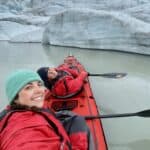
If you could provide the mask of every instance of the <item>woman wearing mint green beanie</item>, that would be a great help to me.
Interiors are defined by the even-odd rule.
[[[41,150],[53,150],[51,149],[60,150],[70,150],[70,141],[68,136],[65,130],[62,125],[53,115],[53,114],[48,111],[43,111],[45,94],[45,88],[41,79],[37,73],[30,70],[20,70],[15,72],[9,76],[6,82],[6,94],[8,98],[9,103],[9,107],[2,112],[0,116],[0,150],[26,150],[31,149],[36,150],[40,149]]]
[[[94,150],[93,145],[87,142],[92,141],[90,133],[85,121],[84,118],[75,114],[71,114],[71,112],[64,112],[65,114],[70,115],[65,121],[64,128],[60,121],[54,116],[54,113],[51,113],[50,110],[46,109],[47,105],[45,98],[45,87],[43,86],[43,82],[40,77],[37,73],[30,70],[20,70],[11,74],[8,78],[6,82],[6,94],[8,98],[9,103],[9,107],[3,111],[0,115],[0,150],[27,150],[31,149],[36,150],[40,149],[41,150],[68,150],[72,149],[74,150],[78,149],[79,150]],[[61,112],[56,115],[61,117]]]

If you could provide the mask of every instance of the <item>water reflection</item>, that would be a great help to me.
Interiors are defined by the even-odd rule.
[[[77,57],[77,58],[85,67],[88,72],[95,73],[122,72],[129,73],[126,77],[119,79],[114,79],[98,77],[90,77],[91,85],[95,97],[102,114],[109,114],[134,112],[139,111],[150,108],[150,68],[149,70],[150,62],[150,56],[109,51],[88,50],[75,48],[71,48],[51,46],[44,46],[40,44],[26,43],[28,44],[15,44],[11,43],[1,42],[0,45],[1,49],[0,58],[0,65],[1,69],[0,80],[1,87],[0,88],[1,103],[0,108],[1,109],[7,104],[6,97],[4,93],[4,84],[5,76],[14,70],[21,68],[30,68],[34,70],[42,66],[56,66],[63,62],[64,57],[70,54],[70,53]],[[108,119],[103,119],[103,124],[108,146],[110,150],[142,150],[140,149],[148,150],[150,146],[150,131],[149,129],[150,119],[148,119],[137,117],[132,117],[130,118]]]

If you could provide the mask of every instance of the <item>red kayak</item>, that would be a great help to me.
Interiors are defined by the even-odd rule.
[[[100,115],[96,104],[96,99],[95,101],[90,85],[88,77],[85,82],[82,90],[74,96],[68,97],[57,98],[51,95],[50,98],[50,108],[54,111],[66,110],[70,110],[80,115],[85,116],[95,116]],[[92,133],[94,140],[95,150],[107,150],[107,145],[105,139],[104,133],[101,121],[100,119],[90,119],[86,120],[89,127]],[[66,65],[69,67],[73,67],[79,71],[80,72],[86,69],[78,62],[74,56],[69,56],[64,59],[64,63],[60,66]]]

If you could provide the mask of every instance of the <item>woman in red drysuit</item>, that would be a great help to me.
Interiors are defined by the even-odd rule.
[[[79,92],[82,88],[84,81],[88,74],[87,72],[83,71],[80,73],[77,72],[77,70],[68,68],[69,67],[48,68],[50,67],[42,67],[38,69],[37,72],[40,76],[44,82],[45,86],[51,91],[54,96],[59,97],[68,97],[74,95]]]
[[[83,119],[77,116],[74,122],[75,122],[74,126],[77,127],[77,120],[81,121],[82,127],[79,127],[78,132],[76,129],[70,128],[70,136],[66,131],[62,125],[62,123],[57,119],[53,113],[46,109],[45,93],[45,89],[41,80],[38,74],[30,70],[20,70],[10,75],[6,83],[6,94],[8,98],[10,105],[0,113],[0,150],[26,150],[30,149],[35,150],[39,149],[42,150],[54,150],[52,149],[61,150],[85,150],[92,149],[88,142],[88,136],[89,130],[86,131],[87,127]]]
[[[30,150],[28,149],[36,150],[40,149],[41,150],[51,150],[56,149],[61,150],[67,150],[71,149],[70,141],[68,136],[65,130],[60,122],[55,118],[53,114],[47,111],[41,110],[44,105],[45,89],[43,83],[38,74],[29,70],[19,70],[11,75],[8,79],[6,85],[6,92],[10,105],[8,108],[3,111],[3,115],[1,115],[0,128],[0,150]]]

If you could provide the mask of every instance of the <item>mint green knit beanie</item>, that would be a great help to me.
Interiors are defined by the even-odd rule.
[[[14,99],[15,97],[22,88],[28,83],[34,81],[39,81],[43,82],[40,77],[37,73],[31,70],[23,69],[21,70],[19,70],[13,73],[9,76],[8,77],[6,81],[6,87],[5,85],[6,90],[6,94],[8,98],[9,103],[11,103]]]

